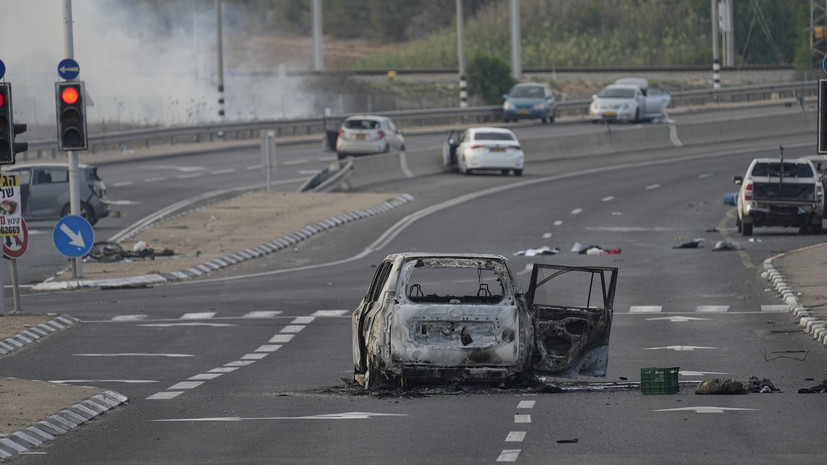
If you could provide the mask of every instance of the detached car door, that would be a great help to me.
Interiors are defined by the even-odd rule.
[[[534,264],[526,299],[534,328],[534,349],[531,355],[532,367],[537,375],[570,378],[575,378],[579,375],[602,377],[606,375],[608,360],[608,350],[618,269],[613,267],[581,267],[544,264]]]

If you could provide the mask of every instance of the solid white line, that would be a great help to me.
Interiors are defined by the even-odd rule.
[[[526,435],[526,431],[513,431],[509,432],[505,441],[508,442],[520,442],[524,441]]]
[[[182,391],[178,391],[176,392],[160,392],[152,395],[146,398],[146,400],[168,400],[178,396],[184,392]]]
[[[111,319],[111,321],[115,322],[116,320],[117,322],[124,321],[138,321],[146,319],[149,316],[145,314],[137,314],[135,315],[126,315],[116,316]]]

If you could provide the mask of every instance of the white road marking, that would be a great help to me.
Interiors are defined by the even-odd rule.
[[[202,373],[188,378],[188,380],[194,380],[192,381],[198,380],[205,381],[214,379],[223,375],[223,373]]]
[[[179,318],[183,320],[192,319],[207,319],[211,318],[215,316],[216,312],[201,312],[197,313],[185,313]]]
[[[582,213],[583,209],[581,208],[576,208],[571,211],[572,216],[573,215],[576,215]]]
[[[781,304],[783,305],[761,305],[761,311],[764,312],[786,312],[788,311],[788,307],[789,306]]]
[[[544,239],[548,239],[552,237],[552,233],[548,232],[549,233],[544,233],[542,237]]]
[[[122,182],[118,182],[113,184],[112,183],[113,187],[117,187],[128,186],[133,184],[133,181],[124,181]]]
[[[283,346],[274,344],[272,345],[263,345],[256,349],[255,352],[274,352],[281,348]]]
[[[165,181],[169,178],[165,177],[155,177],[153,178],[148,178],[144,179],[144,182],[147,183],[160,182]]]
[[[526,435],[526,431],[513,431],[509,432],[505,441],[508,442],[520,442],[524,441]]]
[[[254,312],[249,312],[242,316],[242,318],[260,319],[267,318],[272,318],[283,313],[280,311],[252,311]]]
[[[555,226],[559,226],[563,224],[563,221],[559,220],[557,220],[553,222],[554,227]]]
[[[149,316],[145,314],[138,314],[134,315],[122,315],[113,317],[111,321],[138,321],[146,319]]]
[[[214,323],[192,322],[186,323],[156,323],[144,324],[138,325],[144,327],[162,327],[191,326],[197,326],[220,327],[226,327],[235,326],[237,325],[226,323]]]
[[[517,423],[531,423],[531,416],[528,414],[515,414],[514,417],[514,422]]]
[[[536,401],[532,400],[529,400],[525,401],[520,401],[517,407],[519,409],[529,409],[534,408]]]
[[[676,322],[701,321],[705,321],[709,320],[706,318],[686,317],[682,316],[672,316],[668,317],[648,318],[645,320],[649,321],[666,320],[672,322]]]
[[[187,174],[178,175],[174,178],[179,179],[184,179],[201,177],[203,173],[191,173]]]
[[[719,306],[706,306],[702,305],[696,307],[696,311],[700,313],[724,313],[728,311],[729,307],[725,305]]]
[[[210,175],[216,175],[229,174],[235,172],[235,169],[225,169],[221,170],[218,170],[210,172]]]
[[[153,353],[84,353],[79,354],[74,354],[75,356],[98,357],[161,357],[174,358],[195,357],[191,354],[175,354]]]
[[[267,353],[249,353],[241,357],[242,360],[259,360],[264,358],[269,354]]]
[[[291,323],[293,325],[304,325],[312,323],[315,319],[315,317],[311,317],[304,316],[300,317],[296,317]]]
[[[602,197],[601,201],[606,202],[608,202],[613,200],[616,198],[613,196],[607,196],[603,198]]]
[[[303,330],[306,327],[303,325],[287,325],[279,332],[284,333],[297,333]]]
[[[247,366],[253,363],[255,361],[245,360],[240,360],[236,361],[230,362],[224,365],[224,367],[240,367]]]
[[[632,313],[658,313],[662,311],[662,306],[631,306],[629,312]]]
[[[653,410],[656,412],[680,412],[693,411],[700,414],[711,413],[723,413],[726,411],[754,411],[758,409],[742,408],[729,408],[725,407],[705,406],[699,406],[697,407],[689,407],[669,409],[663,409]]]
[[[692,371],[688,371],[680,370],[679,373],[682,376],[697,376],[720,375],[728,375],[731,373],[721,372],[714,372]]]
[[[214,368],[208,371],[208,373],[227,373],[232,372],[238,369],[240,367],[217,367],[219,368]]]
[[[174,398],[183,393],[183,391],[177,391],[175,392],[160,392],[152,395],[146,398],[146,400],[168,400]]]
[[[670,346],[666,346],[645,348],[644,350],[664,350],[683,351],[706,350],[715,350],[718,348],[714,347],[693,346],[675,345]]]
[[[274,343],[286,343],[290,341],[293,337],[295,335],[289,334],[278,334],[274,336],[267,342]]]
[[[656,189],[661,187],[661,185],[659,184],[651,184],[653,185],[646,186],[645,189],[647,190],[651,190]]]
[[[290,166],[308,163],[312,161],[311,160],[301,159],[297,160],[293,160],[285,161],[281,163],[284,166]]]
[[[163,419],[152,420],[158,422],[230,422],[253,421],[299,420],[358,420],[369,419],[375,417],[400,417],[409,416],[406,414],[393,414],[381,413],[359,412],[344,412],[346,413],[327,414],[306,416],[290,417],[283,416],[275,417],[215,417],[193,418]]]
[[[256,165],[250,165],[245,167],[246,170],[259,170],[263,168],[262,164],[258,164]]]
[[[515,462],[520,454],[521,450],[517,449],[518,450],[508,450],[506,449],[501,452],[496,461],[499,462]]]
[[[159,381],[153,380],[139,380],[117,379],[77,379],[73,380],[52,380],[48,382],[59,384],[74,384],[97,383],[114,383],[137,384],[141,384],[156,383]]]
[[[699,174],[698,177],[700,179],[702,179],[713,176],[715,174],[713,173],[701,173],[703,174]]]
[[[319,310],[315,312],[310,316],[317,317],[339,317],[351,314],[349,310]]]
[[[193,389],[203,384],[203,381],[183,381],[185,382],[180,382],[167,389],[171,390],[186,390]]]

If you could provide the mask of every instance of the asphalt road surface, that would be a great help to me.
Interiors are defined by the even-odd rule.
[[[737,235],[731,209],[720,202],[723,194],[734,190],[731,180],[755,156],[775,156],[783,143],[790,157],[814,153],[814,140],[747,140],[701,148],[621,154],[533,164],[523,177],[439,175],[373,186],[370,190],[411,193],[415,201],[385,214],[359,221],[309,239],[290,258],[303,266],[290,269],[279,253],[246,263],[205,279],[151,288],[24,295],[26,313],[59,312],[79,318],[83,323],[0,362],[3,375],[98,386],[126,394],[131,402],[9,463],[164,464],[217,463],[397,463],[401,464],[552,463],[824,463],[827,446],[823,438],[824,399],[796,391],[826,378],[824,348],[805,337],[759,274],[764,258],[824,240],[780,227],[757,231],[752,241]],[[525,286],[529,262],[616,266],[620,268],[608,376],[554,395],[514,389],[447,387],[367,396],[342,381],[352,377],[350,314],[364,293],[376,265],[386,254],[399,251],[480,252],[505,254]],[[730,377],[745,381],[752,376],[771,379],[781,393],[732,396],[695,396],[694,385],[706,378]],[[623,384],[638,381],[641,367],[680,367],[682,391],[673,395],[646,395]],[[574,243],[621,250],[621,254],[588,256],[571,252]],[[159,182],[154,204],[193,194]],[[543,246],[560,247],[560,254],[528,257],[514,253]],[[238,170],[236,180],[207,179],[210,188],[248,182]],[[740,251],[712,251],[718,240],[736,241]],[[112,170],[104,180],[117,183],[138,174]],[[675,248],[700,237],[704,248]],[[606,389],[603,381],[619,383],[620,387]]]

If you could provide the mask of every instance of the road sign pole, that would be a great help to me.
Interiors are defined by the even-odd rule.
[[[11,279],[13,295],[13,302],[14,306],[10,314],[16,314],[21,311],[20,304],[19,289],[17,267],[17,263],[16,259],[11,259]]]
[[[78,162],[76,153],[71,150],[67,152],[69,167],[70,208],[71,215],[79,215],[79,184],[77,179],[78,167]],[[74,59],[73,48],[73,39],[72,16],[71,0],[63,0],[64,39],[65,53],[65,58]],[[78,278],[82,277],[82,257],[77,257],[72,260],[72,269],[74,278]],[[85,96],[80,97],[85,99]]]

